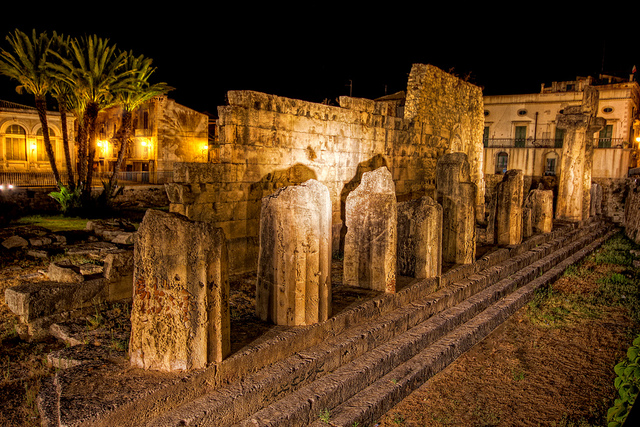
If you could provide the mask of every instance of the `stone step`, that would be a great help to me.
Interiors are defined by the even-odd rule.
[[[408,361],[398,366],[358,393],[330,408],[330,426],[370,425],[391,409],[398,403],[474,345],[482,340],[509,317],[531,300],[536,289],[554,282],[559,278],[568,266],[580,261],[615,233],[615,231],[609,231],[564,260],[544,274],[506,296],[474,318],[443,337]],[[306,423],[312,427],[319,427],[328,425],[318,420],[317,413],[312,409],[310,413],[316,419]],[[257,423],[247,425],[274,426],[278,423],[263,424]],[[285,423],[279,425],[294,425]]]
[[[130,426],[145,425],[164,418],[168,419],[189,406],[194,407],[217,391],[226,389],[253,375],[271,375],[269,368],[289,358],[298,358],[311,352],[313,347],[336,342],[340,351],[327,358],[327,367],[300,382],[294,372],[281,389],[285,391],[304,387],[312,380],[329,372],[329,365],[333,369],[356,358],[362,348],[366,349],[381,344],[418,324],[431,316],[450,308],[489,285],[495,283],[600,228],[602,223],[599,218],[579,223],[556,223],[551,233],[534,235],[519,245],[503,247],[486,254],[472,264],[454,266],[438,278],[415,281],[394,294],[383,294],[341,311],[326,321],[304,327],[274,328],[257,340],[220,362],[199,370],[167,375],[130,369],[125,365],[98,363],[89,370],[85,365],[61,370],[43,384],[38,399],[44,425],[51,426],[109,425]],[[239,421],[280,398],[277,394],[233,419]],[[90,396],[81,392],[88,380],[93,384]],[[366,331],[363,337],[350,343],[345,339],[352,332],[356,337]],[[248,391],[266,385],[245,383]],[[252,391],[252,399],[261,394]],[[313,366],[302,364],[296,366]]]
[[[487,260],[485,269],[470,275],[465,279],[451,282],[432,294],[415,296],[412,301],[365,323],[353,327],[330,340],[295,354],[225,387],[220,388],[155,419],[150,425],[232,425],[255,413],[254,417],[246,419],[242,425],[296,425],[311,423],[320,409],[334,407],[374,381],[389,374],[389,369],[405,363],[423,349],[461,324],[468,322],[506,294],[534,279],[602,233],[605,228],[594,222],[580,229],[561,233],[555,238],[520,254],[497,263]]]

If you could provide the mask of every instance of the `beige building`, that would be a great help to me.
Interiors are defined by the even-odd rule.
[[[26,180],[28,176],[34,185],[38,180],[38,173],[45,173],[50,174],[51,168],[44,146],[42,134],[42,127],[36,109],[32,107],[5,101],[0,101],[0,173],[12,173],[14,182],[18,178]],[[60,114],[56,112],[48,112],[48,119],[49,133],[57,163],[61,176],[66,173],[62,136],[62,130]],[[70,140],[74,139],[74,118],[68,118],[68,125]],[[71,150],[72,163],[75,163],[75,150]],[[3,182],[12,180],[7,178],[1,179]]]
[[[209,117],[179,104],[163,95],[149,101],[135,111],[133,115],[134,133],[118,178],[122,182],[139,182],[162,183],[172,179],[174,161],[193,162],[207,161],[209,156]],[[50,164],[43,146],[41,125],[35,108],[0,100],[0,146],[2,155],[0,165],[0,183],[10,183],[21,186],[54,185]],[[100,179],[111,174],[118,153],[114,139],[116,130],[120,127],[122,115],[121,108],[115,107],[100,113],[97,128],[97,152],[94,166],[96,173],[96,184],[100,186]],[[62,178],[66,183],[66,172],[59,112],[48,112],[48,122],[57,165]],[[70,116],[68,123],[70,150],[75,170],[76,160],[74,117]]]
[[[556,127],[558,114],[567,106],[581,105],[584,87],[590,85],[597,87],[599,95],[599,107],[598,116],[606,120],[605,128],[594,135],[593,179],[620,179],[626,177],[630,168],[635,166],[638,143],[635,139],[640,136],[639,121],[640,99],[640,87],[636,81],[622,81],[604,75],[597,80],[592,78],[578,78],[574,81],[555,82],[549,87],[542,86],[540,93],[534,94],[491,96],[484,96],[485,121],[484,142],[485,149],[484,168],[486,180],[495,182],[508,169],[522,169],[525,176],[536,178],[558,176],[564,136],[563,130]]]
[[[165,96],[158,96],[147,102],[133,113],[133,124],[134,132],[123,163],[121,167],[121,180],[160,183],[171,181],[174,162],[204,162],[208,161],[209,143],[209,117],[179,104]],[[98,150],[97,156],[98,164],[98,171],[108,173],[112,171],[117,158],[118,152],[114,139],[117,131],[121,127],[122,111],[121,107],[115,107],[100,113],[97,126]]]

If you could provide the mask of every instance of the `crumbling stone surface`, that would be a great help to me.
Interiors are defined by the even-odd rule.
[[[594,182],[591,187],[591,197],[590,216],[602,215],[603,193],[603,189],[601,185]]]
[[[445,154],[438,159],[436,175],[437,201],[443,208],[442,262],[458,264],[470,264],[475,261],[476,235],[476,185],[470,182],[469,167],[466,154],[461,152]]]
[[[532,233],[551,233],[553,226],[553,191],[540,188],[530,191],[525,202],[525,206],[530,212],[530,224]]]
[[[398,237],[397,242],[397,274],[420,278],[432,278],[441,275],[442,241],[442,207],[427,195],[419,199],[398,203],[397,226]]]
[[[363,173],[361,182],[356,189],[347,196],[346,203],[346,220],[347,232],[345,237],[344,260],[344,283],[349,285],[393,293],[396,289],[397,212],[397,206],[394,182],[389,171],[385,166],[372,171]]]
[[[163,371],[172,371],[202,368],[213,362],[220,362],[230,351],[228,298],[229,291],[226,242],[222,230],[209,223],[191,221],[181,215],[154,210],[148,210],[137,232],[134,247],[134,292],[131,319],[130,362],[132,366]]]
[[[601,129],[606,122],[604,119],[596,116],[598,109],[598,92],[595,88],[587,86],[584,91],[582,105],[566,107],[557,119],[557,127],[565,130],[565,136],[560,167],[560,178],[558,184],[558,194],[555,218],[570,221],[579,221],[585,219],[589,214],[590,204],[591,174],[593,151],[593,134]]]
[[[262,203],[260,227],[260,249],[258,265],[256,296],[256,308],[260,319],[282,325],[308,325],[328,319],[331,314],[331,200],[327,187],[315,180],[309,180],[300,185],[281,188],[275,194],[263,198]]]
[[[510,170],[505,173],[502,181],[498,184],[496,196],[496,213],[495,222],[497,243],[503,245],[513,245],[521,243],[522,239],[522,232],[523,228],[522,223],[523,189],[523,175],[522,170]]]

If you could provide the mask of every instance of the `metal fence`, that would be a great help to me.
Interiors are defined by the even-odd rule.
[[[563,145],[563,141],[554,139],[535,139],[529,138],[525,139],[509,138],[485,138],[483,141],[484,147],[489,148],[561,148]],[[594,142],[595,148],[623,148],[627,143],[623,138],[595,138]]]
[[[0,184],[5,189],[10,186],[17,187],[55,187],[56,183],[52,172],[0,172]],[[173,181],[173,171],[147,172],[149,171],[122,171],[117,174],[117,183],[124,185],[157,184],[162,184]],[[112,173],[93,173],[93,185],[100,186],[102,181],[107,181],[110,177]],[[61,172],[61,178],[66,184],[66,173]]]

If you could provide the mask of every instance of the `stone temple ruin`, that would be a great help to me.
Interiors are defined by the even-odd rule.
[[[590,180],[586,135],[598,127],[594,97],[586,96],[581,109],[568,109],[560,119],[568,134],[561,177],[555,211],[553,192],[538,188],[525,193],[522,171],[509,170],[491,194],[485,194],[482,164],[483,103],[481,89],[429,65],[413,65],[405,93],[376,100],[341,97],[339,108],[248,91],[229,91],[229,104],[219,107],[219,141],[213,163],[177,163],[174,182],[166,185],[171,212],[148,210],[135,236],[130,275],[132,306],[128,366],[185,375],[182,380],[149,388],[134,404],[116,404],[102,415],[104,423],[134,425],[151,420],[157,425],[252,425],[288,414],[287,422],[311,423],[308,413],[352,398],[333,389],[342,380],[349,382],[354,400],[369,385],[381,396],[401,396],[420,382],[409,375],[399,383],[386,378],[396,366],[402,368],[433,342],[432,328],[443,334],[454,331],[457,322],[478,322],[474,332],[443,356],[425,355],[412,365],[417,376],[425,377],[434,360],[449,360],[481,338],[528,299],[537,286],[554,279],[568,265],[601,243],[611,228],[599,220],[601,192]],[[255,305],[258,318],[283,328],[284,334],[230,354],[229,274],[256,273]],[[342,259],[344,285],[378,292],[378,296],[355,309],[332,313],[332,259]],[[314,402],[297,397],[295,403],[285,403],[288,393],[306,392],[318,393]],[[348,415],[345,408],[343,426],[371,419],[375,414]],[[45,409],[61,420],[61,393],[58,389],[58,407]],[[305,388],[313,381],[326,381],[312,391]],[[493,252],[478,253],[481,245],[493,245]],[[385,406],[368,405],[367,411],[384,411]],[[369,375],[370,366],[384,367]],[[439,310],[458,307],[454,314]]]

